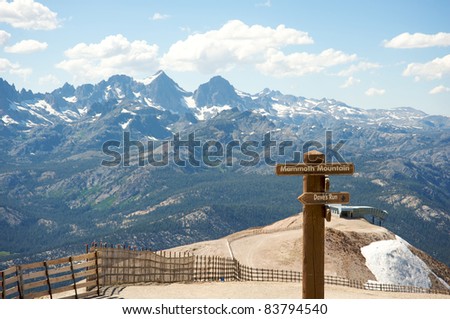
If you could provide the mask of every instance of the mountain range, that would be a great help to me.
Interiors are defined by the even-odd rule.
[[[267,89],[253,95],[240,91],[221,76],[215,76],[192,92],[185,91],[162,70],[148,78],[139,81],[125,75],[115,75],[105,81],[75,87],[67,83],[50,93],[36,93],[23,89],[19,91],[5,80],[0,79],[0,235],[0,259],[7,263],[12,260],[40,258],[42,254],[63,255],[82,249],[83,244],[98,241],[159,249],[217,238],[249,227],[262,226],[297,213],[302,208],[296,198],[301,192],[301,178],[274,176],[274,162],[301,161],[303,151],[314,146],[325,153],[329,148],[344,159],[355,164],[356,172],[353,176],[331,178],[331,190],[351,192],[351,204],[374,206],[390,212],[384,226],[449,266],[450,184],[448,159],[450,148],[450,117],[430,115],[409,107],[368,110],[351,106],[337,100],[299,97]],[[175,157],[174,139],[186,141],[191,133],[200,146],[181,150],[178,161],[159,166],[137,155],[164,155],[164,141],[172,149],[166,155]],[[131,150],[129,165],[124,165],[126,142]],[[117,154],[121,162],[111,166],[101,164],[113,160],[113,154]],[[117,147],[104,148],[107,141],[115,141]],[[145,147],[146,154],[138,154],[139,145]],[[237,145],[242,148],[229,152],[229,148]],[[205,162],[205,144],[210,153]],[[201,165],[193,165],[189,159],[194,159]]]

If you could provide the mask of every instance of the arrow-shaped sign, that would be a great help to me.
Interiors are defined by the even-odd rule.
[[[299,201],[306,205],[309,204],[344,204],[349,203],[350,199],[350,194],[347,192],[339,192],[331,193],[333,192],[323,193],[316,193],[308,192],[303,194],[298,197]]]

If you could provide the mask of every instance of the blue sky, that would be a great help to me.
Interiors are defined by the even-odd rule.
[[[79,0],[75,1],[45,0],[0,0],[0,76],[20,89],[24,88],[39,92],[51,91],[67,82],[75,85],[98,82],[114,74],[126,74],[140,80],[162,69],[186,90],[192,91],[218,73],[226,78],[239,90],[255,94],[267,87],[288,94],[313,98],[334,98],[355,107],[370,108],[415,107],[428,113],[450,115],[450,1],[379,0],[375,1],[315,1],[259,0],[223,1]]]

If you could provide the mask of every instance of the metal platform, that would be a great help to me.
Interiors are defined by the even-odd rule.
[[[381,221],[385,221],[388,216],[388,212],[384,210],[379,209],[369,206],[347,206],[336,204],[331,204],[326,206],[328,206],[332,214],[341,218],[364,218],[372,215],[372,222],[375,223],[375,217]]]

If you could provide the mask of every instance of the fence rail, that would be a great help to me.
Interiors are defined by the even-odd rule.
[[[0,272],[0,276],[1,282],[0,286],[2,299],[28,299],[46,297],[53,298],[54,295],[66,292],[72,292],[68,295],[79,298],[92,293],[91,291],[96,288],[93,292],[99,294],[99,272],[101,272],[99,265],[98,252],[91,252],[91,253],[52,260],[22,265],[14,266]]]
[[[91,252],[81,255],[12,267],[0,272],[0,291],[2,299],[52,297],[64,291],[74,298],[80,298],[92,294],[99,294],[101,287],[119,284],[129,284],[151,282],[167,283],[201,281],[261,281],[284,282],[302,282],[302,272],[282,270],[253,268],[239,263],[236,259],[224,257],[210,256],[196,256],[183,253],[140,251],[125,249],[102,247],[93,247]],[[360,289],[392,292],[445,294],[450,295],[450,290],[437,290],[417,287],[367,282],[332,276],[325,276],[325,284],[344,286]]]

